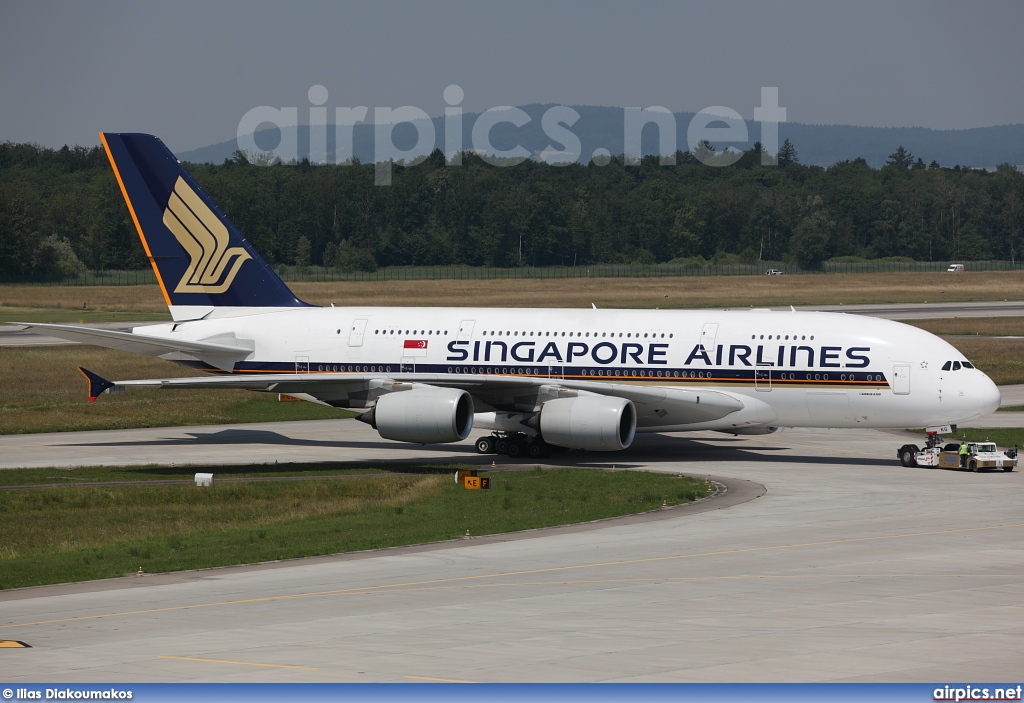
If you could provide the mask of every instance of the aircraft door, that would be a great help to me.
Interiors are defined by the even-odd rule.
[[[364,318],[359,319],[355,319],[352,323],[348,344],[351,347],[361,347],[363,343],[363,339],[368,320]]]
[[[905,395],[910,393],[910,364],[895,364],[893,368],[893,377],[892,386],[894,394]]]
[[[702,328],[700,343],[711,358],[714,358],[715,343],[718,327],[718,323],[705,323]]]
[[[762,364],[755,367],[755,389],[758,391],[771,391],[772,386],[771,385],[772,367]]]
[[[465,320],[460,323],[460,326],[457,341],[461,341],[468,342],[472,340],[473,330],[475,324],[475,320]]]
[[[309,356],[295,356],[295,374],[309,374]]]
[[[564,379],[564,366],[560,365],[548,365],[548,378],[555,378]]]
[[[400,372],[405,373],[415,373],[415,365],[416,359],[413,357],[402,357],[400,363]]]

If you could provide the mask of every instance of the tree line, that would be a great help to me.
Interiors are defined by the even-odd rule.
[[[789,261],[809,269],[837,257],[903,257],[919,261],[1017,259],[1024,244],[1024,174],[1007,164],[991,172],[929,163],[899,147],[881,169],[871,168],[862,158],[825,167],[800,164],[796,148],[787,141],[771,166],[762,165],[760,144],[745,152],[731,166],[712,165],[737,156],[702,143],[696,153],[677,152],[674,165],[663,165],[655,155],[633,163],[616,156],[597,163],[556,166],[530,160],[514,165],[494,166],[473,153],[461,153],[459,166],[448,165],[440,150],[415,166],[395,165],[391,187],[374,187],[373,164],[320,165],[307,162],[266,165],[239,151],[219,165],[189,164],[189,170],[270,264],[313,265],[363,270],[398,265],[544,266],[629,263]],[[105,155],[101,148],[67,147],[56,150],[9,142],[0,144],[0,275],[68,276],[83,270],[149,268]]]

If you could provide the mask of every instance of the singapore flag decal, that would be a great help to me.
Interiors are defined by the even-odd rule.
[[[403,345],[403,354],[406,356],[427,356],[428,340],[418,339],[405,339]]]

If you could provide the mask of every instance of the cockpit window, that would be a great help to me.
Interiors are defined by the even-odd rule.
[[[963,361],[962,364],[964,368],[972,369],[976,368],[971,363],[967,361]]]
[[[961,366],[961,363],[957,361],[953,361],[952,368],[953,371],[960,370]]]
[[[950,361],[946,361],[942,367],[942,370],[947,371],[951,370],[951,366],[952,362]]]

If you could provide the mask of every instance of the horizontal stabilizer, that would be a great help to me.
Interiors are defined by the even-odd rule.
[[[245,340],[235,340],[235,345],[222,342],[193,341],[182,339],[170,339],[127,332],[54,324],[32,323],[13,323],[23,325],[30,331],[45,331],[47,335],[76,342],[153,356],[160,356],[173,352],[181,352],[201,358],[224,370],[232,370],[234,362],[244,359],[253,352],[252,342],[245,343]]]

